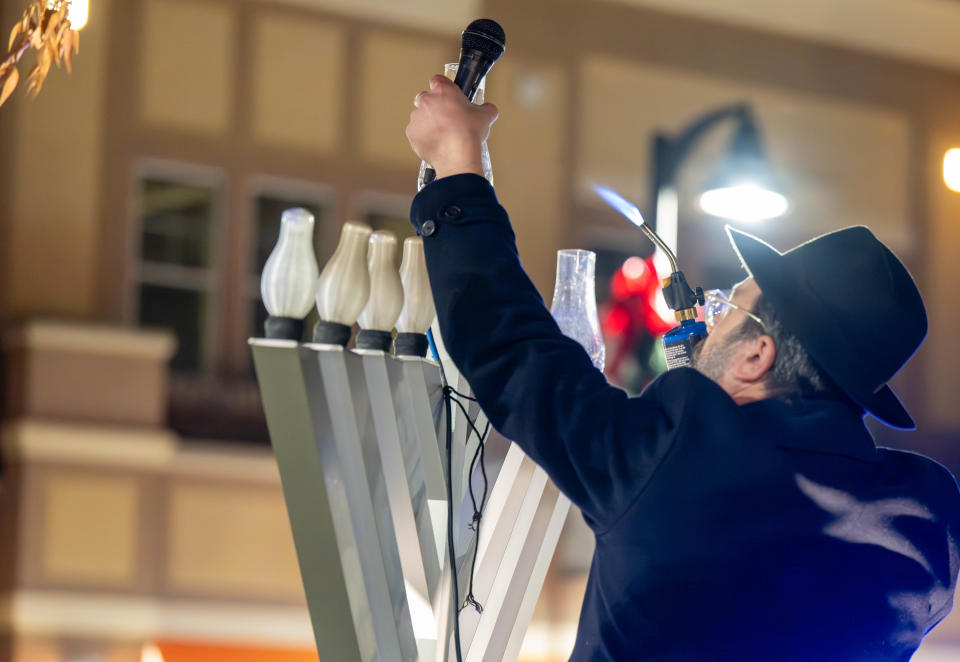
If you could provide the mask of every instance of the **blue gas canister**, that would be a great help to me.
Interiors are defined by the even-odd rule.
[[[693,351],[696,345],[707,337],[707,329],[704,322],[693,319],[686,319],[678,326],[666,332],[662,338],[664,355],[667,368],[671,369],[693,365]]]

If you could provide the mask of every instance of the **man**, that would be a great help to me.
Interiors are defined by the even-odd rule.
[[[406,133],[415,152],[435,167],[438,178],[415,197],[410,218],[422,236],[441,330],[450,355],[469,382],[494,427],[525,449],[582,511],[597,540],[572,661],[820,660],[872,662],[909,659],[926,632],[950,612],[960,564],[960,493],[950,472],[924,456],[876,447],[863,421],[866,412],[896,427],[913,427],[913,421],[886,383],[916,350],[927,331],[921,296],[903,265],[865,227],[840,230],[782,254],[747,234],[730,231],[731,240],[750,276],[738,287],[698,352],[697,369],[668,371],[636,399],[609,385],[578,344],[562,336],[520,265],[509,219],[481,174],[480,146],[497,114],[492,105],[472,106],[452,83],[437,75],[417,98]]]

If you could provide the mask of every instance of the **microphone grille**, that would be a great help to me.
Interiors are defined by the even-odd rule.
[[[478,50],[482,52],[493,60],[498,59],[503,53],[505,49],[505,33],[502,27],[495,21],[488,19],[477,19],[470,23],[462,34],[462,48]]]

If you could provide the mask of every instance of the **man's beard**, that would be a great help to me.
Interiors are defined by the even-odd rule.
[[[731,357],[733,343],[726,339],[718,345],[713,347],[709,351],[705,351],[706,339],[698,344],[693,351],[692,367],[717,383],[725,372]]]

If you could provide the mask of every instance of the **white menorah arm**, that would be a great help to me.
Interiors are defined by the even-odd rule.
[[[451,567],[455,567],[461,599],[467,594],[473,550],[477,553],[473,589],[484,610],[481,615],[468,606],[460,615],[462,651],[468,661],[516,660],[570,503],[518,447],[491,431],[486,450],[489,491],[478,538],[471,527],[473,508],[468,493],[471,481],[479,497],[480,471],[470,474],[469,465],[478,444],[465,415],[454,406],[452,448],[455,560],[447,555],[446,423],[439,366],[433,361],[286,341],[255,339],[250,340],[269,430],[277,461],[320,659],[350,662],[450,662],[455,657],[452,644]],[[447,368],[451,386],[469,396],[469,387],[455,370]],[[463,401],[482,432],[486,420],[476,403]]]

